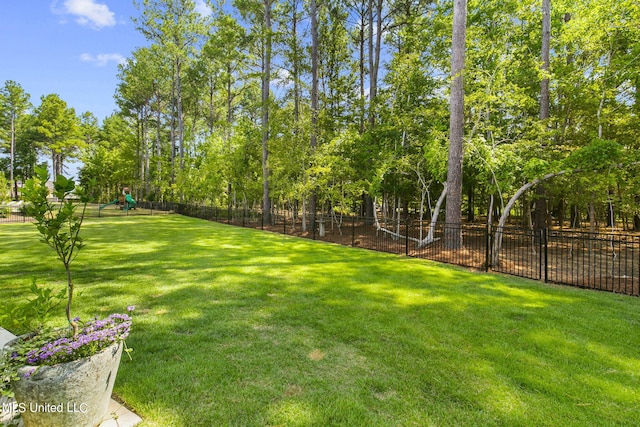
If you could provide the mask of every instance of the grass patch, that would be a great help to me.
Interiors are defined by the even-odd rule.
[[[88,316],[122,310],[135,304],[134,328],[128,344],[134,348],[133,361],[123,359],[114,391],[144,418],[143,426],[423,426],[435,425],[574,426],[635,426],[640,418],[640,298],[554,286],[521,279],[475,272],[418,260],[294,238],[172,215],[166,216],[89,219],[85,224],[85,247],[73,266],[79,292],[74,315]],[[41,283],[63,285],[64,275],[48,247],[39,242],[32,224],[0,225],[0,300],[22,299],[33,276]]]

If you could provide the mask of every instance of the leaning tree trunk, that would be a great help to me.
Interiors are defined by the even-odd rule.
[[[499,255],[502,244],[503,230],[507,219],[513,206],[520,196],[528,190],[536,185],[554,177],[565,174],[567,171],[563,170],[558,172],[550,173],[540,178],[535,179],[521,187],[508,202],[505,207],[495,231],[492,254],[492,266],[499,266]]]
[[[422,248],[436,241],[434,237],[434,233],[441,206],[447,194],[448,185],[445,181],[444,185],[443,190],[436,204],[435,208],[433,212],[429,229],[427,236],[418,243],[418,248]]]

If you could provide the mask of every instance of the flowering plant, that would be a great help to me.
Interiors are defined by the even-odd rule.
[[[41,241],[51,247],[64,266],[67,280],[64,292],[54,295],[41,290],[34,285],[31,291],[38,291],[40,297],[30,301],[25,307],[18,307],[10,313],[39,313],[50,306],[58,298],[66,296],[67,303],[65,309],[68,326],[61,329],[44,328],[43,324],[38,325],[37,329],[14,341],[5,349],[0,348],[0,393],[8,396],[11,382],[18,380],[18,368],[25,366],[34,368],[28,371],[27,377],[37,370],[39,366],[52,365],[78,360],[95,354],[115,343],[122,343],[127,353],[131,352],[124,341],[130,333],[131,317],[127,314],[112,314],[103,320],[97,319],[84,323],[77,317],[71,318],[71,307],[74,291],[70,265],[84,245],[80,232],[88,199],[86,193],[77,187],[72,179],[59,176],[55,178],[53,195],[60,201],[57,205],[50,201],[47,183],[50,177],[46,167],[37,167],[34,178],[27,181],[23,191],[24,198],[28,203],[25,209],[26,213],[34,218],[34,223],[41,237]],[[76,214],[76,206],[71,197],[72,193],[79,197],[82,207],[80,215]],[[130,306],[127,311],[132,312],[134,307]]]
[[[18,379],[17,368],[24,366],[34,366],[25,376],[28,377],[36,371],[39,366],[53,365],[77,360],[91,356],[116,343],[122,343],[125,347],[124,351],[129,354],[132,350],[126,346],[125,340],[130,332],[132,320],[129,314],[114,313],[103,319],[96,319],[83,323],[78,317],[73,320],[82,326],[75,336],[71,327],[58,330],[43,330],[36,334],[19,338],[8,345],[0,361],[2,380],[0,388],[4,394],[8,394],[9,383]],[[129,313],[133,311],[135,307],[131,306],[126,309]]]
[[[64,335],[37,348],[30,349],[26,354],[26,362],[30,365],[50,365],[67,362],[90,356],[115,343],[123,342],[129,334],[131,323],[131,317],[126,314],[119,314],[115,313],[102,320],[96,319],[85,324],[76,336]],[[16,357],[18,353],[14,351],[11,356]],[[81,321],[77,318],[73,320]]]

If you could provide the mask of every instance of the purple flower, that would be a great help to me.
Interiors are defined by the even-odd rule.
[[[127,309],[128,312],[131,312],[135,310],[135,305],[130,305],[132,306],[128,306]]]
[[[26,355],[28,364],[45,365],[51,365],[70,361],[90,356],[114,343],[120,342],[128,338],[132,322],[130,315],[115,313],[102,320],[96,319],[85,324],[75,337],[69,336],[62,336],[43,345],[39,348],[30,350]]]

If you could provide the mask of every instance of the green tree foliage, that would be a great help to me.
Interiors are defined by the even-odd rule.
[[[27,181],[24,190],[24,196],[27,203],[26,208],[27,214],[34,218],[35,225],[41,235],[41,241],[53,249],[64,267],[67,279],[66,288],[66,296],[67,302],[65,311],[69,325],[73,328],[73,334],[76,335],[78,331],[78,323],[71,315],[71,309],[74,293],[74,285],[70,266],[83,246],[83,239],[80,232],[88,199],[83,189],[76,187],[74,181],[61,175],[55,177],[53,195],[59,201],[55,203],[50,201],[48,183],[50,175],[46,167],[38,167],[35,172],[35,177]],[[78,215],[76,202],[69,197],[73,193],[82,201],[82,211]]]
[[[73,108],[69,107],[56,93],[41,97],[41,105],[36,108],[31,130],[31,139],[51,155],[53,172],[57,176],[63,174],[65,160],[77,157],[79,150],[84,144],[80,127],[80,121]]]
[[[196,10],[195,0],[142,0],[134,2],[142,14],[135,20],[138,29],[148,40],[162,48],[158,53],[166,57],[170,65],[172,86],[170,103],[171,109],[171,183],[173,184],[176,174],[176,166],[183,172],[185,165],[185,110],[183,95],[184,79],[196,55],[197,50],[201,48],[202,40],[205,33],[205,19]],[[176,151],[179,160],[176,165]]]
[[[447,179],[453,2],[372,1],[311,3],[294,0],[269,1],[239,0],[224,6],[214,3],[212,17],[197,15],[192,1],[140,0],[136,23],[151,45],[135,51],[120,71],[117,98],[121,117],[105,122],[97,140],[92,136],[86,162],[87,176],[96,176],[106,192],[126,182],[146,197],[246,207],[277,205],[308,207],[315,196],[318,211],[348,211],[366,200],[375,200],[384,215],[412,214],[428,220]],[[538,0],[490,2],[468,0],[464,96],[463,161],[460,210],[465,210],[469,219],[499,215],[517,191],[533,182],[544,182],[547,215],[560,222],[571,217],[604,218],[612,212],[627,225],[637,216],[640,186],[633,164],[637,161],[640,102],[640,70],[636,65],[640,50],[640,9],[634,0],[552,0],[550,14],[549,67],[542,66],[542,2]],[[536,205],[535,185],[509,207],[527,223]],[[596,141],[613,141],[619,148],[614,167],[597,167],[597,160],[612,147]],[[549,82],[549,115],[541,119],[541,86]],[[313,8],[317,15],[317,47],[314,51],[310,14]],[[590,163],[591,173],[556,173],[585,168],[575,163]]]
[[[18,162],[18,139],[21,134],[21,129],[20,122],[27,112],[31,105],[29,101],[30,96],[22,88],[16,81],[8,80],[0,90],[0,139],[3,143],[1,147],[9,153],[8,172],[9,183],[12,187],[11,192],[11,197],[17,199],[16,187],[15,182],[17,178],[16,169]]]
[[[112,200],[121,193],[124,186],[140,189],[133,184],[139,183],[137,174],[139,157],[137,150],[136,135],[127,120],[122,115],[112,115],[105,120],[95,137],[93,143],[85,145],[81,159],[84,164],[80,174],[81,183],[86,187],[90,187],[96,199],[104,202]]]
[[[0,204],[2,204],[9,199],[10,189],[10,184],[5,177],[4,174],[0,174]],[[4,215],[6,213],[2,210],[0,210],[0,215]]]

